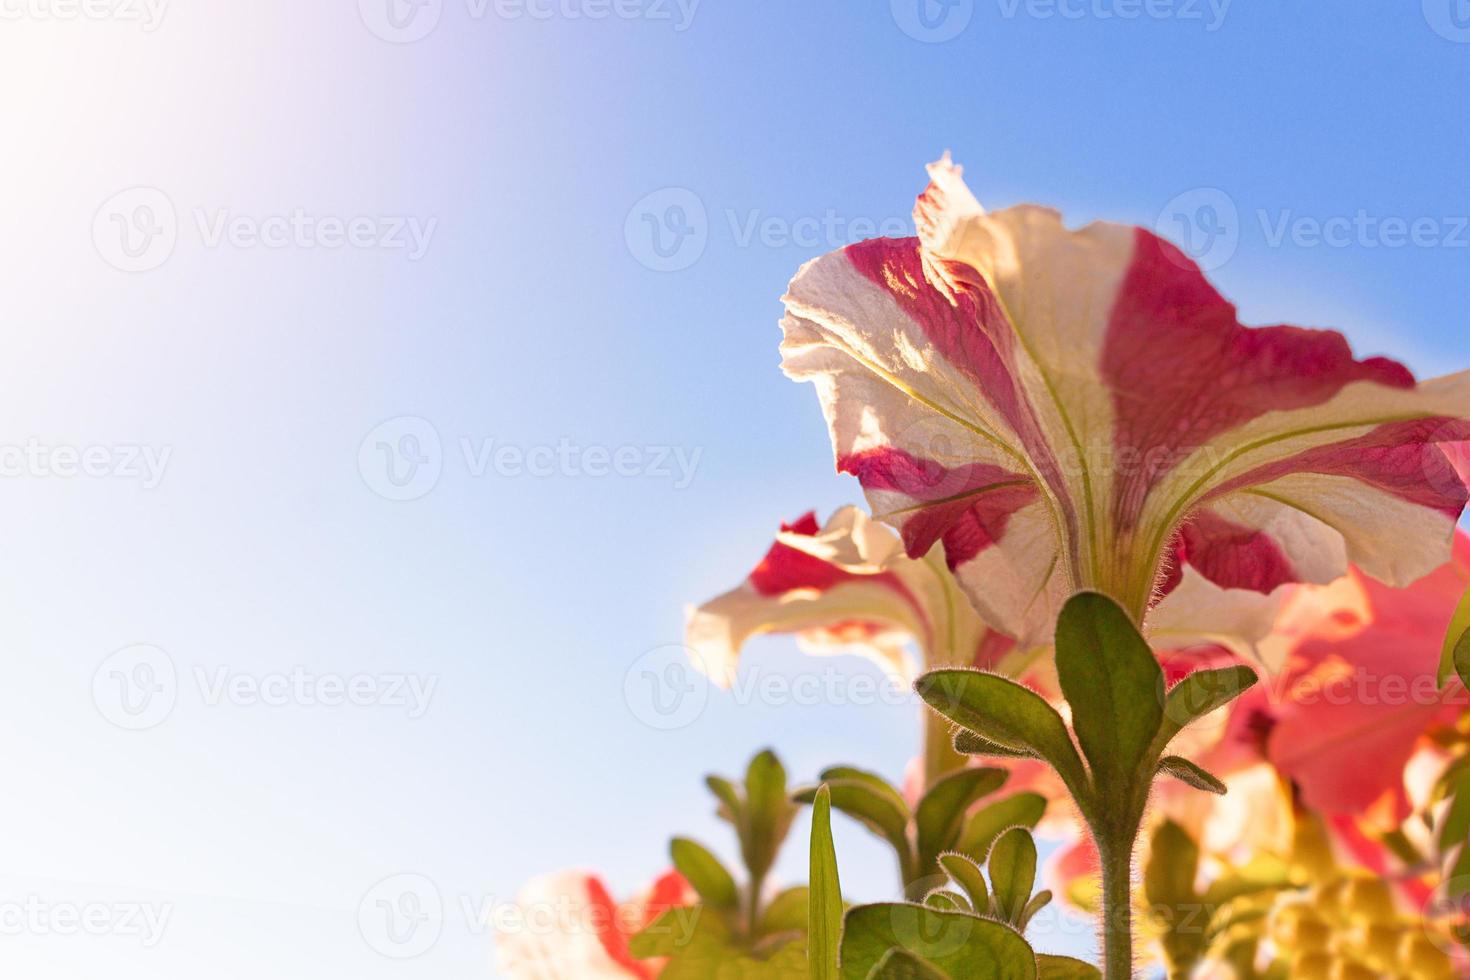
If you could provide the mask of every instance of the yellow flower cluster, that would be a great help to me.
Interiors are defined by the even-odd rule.
[[[1428,930],[1435,928],[1424,921],[1404,916],[1395,908],[1388,884],[1380,879],[1363,876],[1345,876],[1327,885],[1318,886],[1282,905],[1270,916],[1269,934],[1282,958],[1290,963],[1290,980],[1455,980],[1457,975],[1451,960]]]

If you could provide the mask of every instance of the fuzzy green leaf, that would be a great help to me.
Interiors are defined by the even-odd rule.
[[[923,901],[926,906],[943,910],[950,910],[968,912],[974,911],[968,900],[957,892],[949,889],[936,888],[926,894]]]
[[[1004,769],[972,767],[957,771],[934,784],[918,803],[915,816],[920,867],[927,869],[940,852],[952,848],[959,834],[967,811],[976,801],[1000,788],[1008,780],[1009,773]]]
[[[1443,645],[1441,659],[1437,674],[1438,685],[1442,688],[1452,672],[1458,672],[1463,680],[1465,676],[1465,670],[1457,668],[1456,652],[1467,635],[1470,635],[1470,591],[1466,591],[1453,616]]]
[[[1169,690],[1165,699],[1162,724],[1153,744],[1153,755],[1161,754],[1173,738],[1186,726],[1234,700],[1256,683],[1257,677],[1253,669],[1243,664],[1222,669],[1194,671]]]
[[[939,856],[938,861],[941,868],[967,895],[973,908],[982,913],[990,907],[989,889],[980,867],[975,861],[963,854],[957,853],[950,853]]]
[[[1062,609],[1056,629],[1056,662],[1061,689],[1072,710],[1073,727],[1099,784],[1111,792],[1136,785],[1141,766],[1150,762],[1149,750],[1162,725],[1164,677],[1152,651],[1127,614],[1114,600],[1098,593],[1086,592],[1073,596]]]
[[[1012,828],[999,836],[992,847],[986,863],[990,878],[996,913],[1007,921],[1017,924],[1031,896],[1037,865],[1037,851],[1031,834],[1023,828]]]
[[[1048,803],[1044,797],[1034,792],[1020,792],[984,807],[969,818],[953,850],[968,856],[979,863],[983,863],[997,837],[1007,829],[1018,826],[1034,829],[1045,814]]]
[[[829,790],[833,807],[864,825],[867,829],[886,840],[892,846],[906,866],[913,859],[908,855],[911,849],[907,835],[908,817],[906,810],[900,811],[888,798],[864,783],[842,780],[822,784]],[[798,792],[794,798],[799,802],[809,803],[814,800],[817,790],[810,788]]]
[[[1102,974],[1098,968],[1079,960],[1070,957],[1042,954],[1037,957],[1038,961],[1038,980],[1101,980]]]
[[[946,973],[954,980],[1036,980],[1036,958],[1031,948],[1015,930],[1001,923],[961,912],[943,911],[908,902],[859,906],[849,910],[844,921],[841,962],[842,980],[864,980],[892,949],[903,949]]]
[[[988,740],[972,731],[961,729],[954,734],[953,745],[958,754],[1022,759],[1037,758],[1034,752],[1027,749],[1010,748]]]
[[[868,975],[867,980],[951,980],[949,975],[911,953],[901,949],[894,949],[885,954],[883,959]]]
[[[1228,789],[1218,778],[1190,761],[1177,756],[1166,756],[1158,763],[1158,771],[1181,781],[1194,788],[1218,795],[1225,795]]]
[[[950,669],[930,672],[917,681],[916,690],[930,706],[944,716],[990,741],[1008,748],[1032,752],[1051,763],[1069,785],[1079,787],[1085,784],[1085,772],[1060,715],[1040,695],[1009,679],[975,670]]]
[[[891,802],[894,808],[903,814],[906,823],[911,815],[907,801],[899,790],[878,774],[852,766],[834,766],[823,770],[819,777],[820,782],[833,783],[838,781],[847,782],[861,782],[878,794]]]
[[[1016,926],[1023,932],[1035,916],[1053,900],[1053,893],[1047,888],[1033,895],[1022,912]]]

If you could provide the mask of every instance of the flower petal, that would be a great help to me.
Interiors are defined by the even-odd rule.
[[[529,881],[517,896],[518,916],[498,918],[498,922],[514,922],[518,926],[512,931],[500,925],[497,937],[497,969],[514,980],[651,980],[659,974],[660,963],[634,959],[629,951],[629,940],[668,908],[693,904],[695,896],[682,877],[672,871],[659,878],[645,893],[626,903],[615,902],[600,878],[590,872],[572,870],[545,875]]]
[[[815,381],[831,430],[839,469],[859,476],[876,515],[898,527],[912,556],[943,540],[951,564],[987,617],[1025,642],[1040,640],[1064,597],[1083,587],[1108,591],[1141,617],[1172,554],[1181,554],[1216,584],[1268,592],[1289,581],[1331,581],[1353,560],[1371,574],[1404,584],[1444,562],[1450,532],[1470,493],[1441,444],[1470,441],[1470,372],[1417,386],[1406,368],[1385,358],[1356,359],[1340,333],[1284,326],[1249,329],[1184,253],[1146,230],[1101,223],[1069,231],[1055,212],[1027,205],[987,214],[947,158],[930,167],[931,183],[915,207],[920,239],[867,241],[807,263],[787,291],[783,367],[792,378]],[[986,599],[1001,574],[1018,578],[1007,595]]]
[[[795,633],[805,651],[819,654],[858,653],[873,659],[898,678],[910,681],[916,672],[905,649],[917,642],[926,664],[971,663],[980,653],[993,654],[995,640],[968,603],[944,565],[942,549],[923,559],[909,559],[894,534],[853,506],[840,510],[819,530],[813,514],[785,527],[762,561],[741,586],[690,611],[685,635],[697,665],[718,682],[728,684],[733,678],[742,645],[753,636],[765,633]]]

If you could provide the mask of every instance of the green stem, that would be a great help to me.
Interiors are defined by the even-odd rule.
[[[1130,980],[1133,976],[1132,911],[1132,856],[1137,830],[1136,823],[1130,832],[1108,831],[1095,834],[1102,869],[1103,891],[1102,923],[1104,954],[1104,980]]]
[[[951,729],[953,725],[944,717],[936,712],[925,710],[924,715],[924,786],[926,790],[944,776],[963,767],[966,762],[965,757],[953,749]]]
[[[747,901],[748,934],[753,942],[758,932],[760,908],[760,898],[764,883],[765,873],[758,875],[753,875],[750,884]]]

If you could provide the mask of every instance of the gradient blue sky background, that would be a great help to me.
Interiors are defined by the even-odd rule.
[[[491,975],[492,938],[462,911],[504,903],[528,876],[571,865],[598,868],[624,893],[662,869],[667,836],[691,833],[732,854],[700,782],[705,771],[736,772],[757,748],[776,746],[797,779],[845,759],[897,777],[918,743],[913,704],[793,704],[701,691],[678,731],[658,730],[624,682],[675,661],[685,605],[736,584],[784,518],[857,500],[856,485],[835,475],[814,394],[777,370],[779,295],[799,263],[884,223],[904,226],[926,162],[951,148],[984,203],[1049,202],[1075,223],[1105,216],[1192,238],[1248,321],[1338,326],[1364,351],[1396,354],[1427,375],[1465,367],[1470,275],[1469,9],[1463,0],[1209,3],[1114,0],[927,2],[934,31],[920,28],[917,3],[701,1],[688,21],[672,1],[621,0],[633,17],[592,18],[599,0],[556,0],[547,18],[462,0],[399,9],[408,36],[386,26],[386,0],[167,4],[150,26],[131,0],[101,0],[106,17],[67,19],[42,0],[0,0],[0,191],[4,196],[0,464],[31,443],[42,453],[0,478],[0,636],[9,669],[0,691],[0,908],[166,909],[158,943],[116,926],[95,937],[4,923],[3,970],[28,977],[466,977]],[[435,682],[426,710],[210,696],[216,677],[264,682],[298,668],[316,676]],[[405,873],[443,900],[434,941],[412,960],[382,955],[377,882]],[[623,477],[558,462],[549,476],[471,470],[460,444],[632,448]],[[373,245],[324,247],[321,235],[272,247],[210,236],[222,215],[249,229],[298,211],[315,219],[366,219]],[[838,840],[853,897],[889,896],[893,874],[881,847],[844,825]],[[766,676],[822,670],[781,639],[749,650]],[[141,665],[155,667],[152,727],[118,710]],[[396,502],[378,441],[428,460]],[[422,255],[378,245],[397,217],[435,224]],[[103,476],[55,476],[56,448],[93,449]],[[125,465],[130,446],[169,453],[156,487]],[[698,458],[691,481],[658,473],[659,446]],[[1092,939],[1076,922],[1041,938],[1051,948],[1087,951]],[[1347,219],[1337,244],[1315,243],[1302,220]],[[1386,218],[1419,225],[1418,243],[1385,247]],[[789,879],[803,873],[800,842],[783,865]]]

